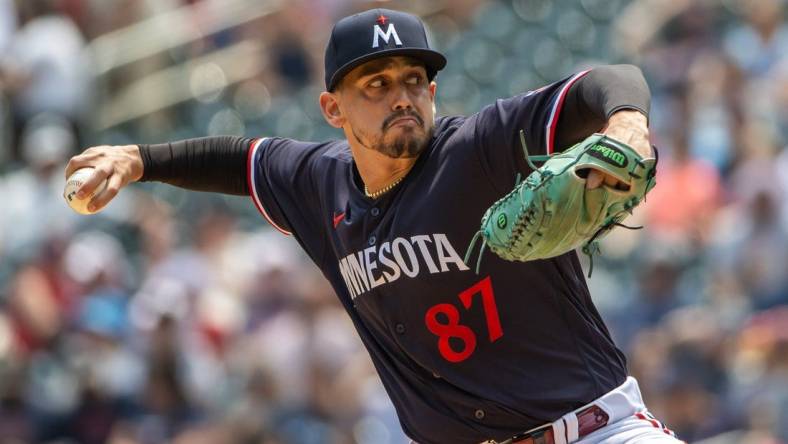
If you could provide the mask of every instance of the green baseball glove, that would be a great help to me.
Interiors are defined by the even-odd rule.
[[[485,245],[503,259],[523,261],[551,258],[582,246],[583,252],[592,257],[598,250],[597,240],[622,221],[656,184],[655,177],[657,158],[644,158],[628,145],[601,134],[595,134],[562,153],[549,156],[529,156],[522,131],[520,136],[526,158],[533,171],[523,182],[519,181],[513,190],[492,205],[482,217],[480,230],[474,238],[466,255],[466,264],[476,242],[481,235],[484,241],[477,263],[477,273]],[[587,190],[585,178],[591,168],[610,174],[629,186],[626,190],[614,189],[605,185]],[[546,160],[542,167],[535,168],[534,161]]]

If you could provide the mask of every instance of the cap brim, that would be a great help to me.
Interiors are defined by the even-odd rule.
[[[350,61],[337,70],[333,75],[328,86],[328,91],[332,91],[343,77],[352,70],[360,65],[369,61],[384,57],[403,56],[409,56],[424,62],[427,69],[436,73],[446,66],[447,60],[443,54],[434,50],[418,48],[393,48],[365,55]]]

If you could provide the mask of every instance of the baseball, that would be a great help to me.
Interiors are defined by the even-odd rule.
[[[72,209],[78,213],[83,214],[93,214],[94,212],[89,211],[87,207],[91,199],[105,189],[107,185],[107,180],[105,179],[96,187],[92,194],[81,199],[76,196],[77,191],[82,184],[89,179],[95,168],[86,167],[77,170],[69,176],[66,182],[63,195],[65,200]]]

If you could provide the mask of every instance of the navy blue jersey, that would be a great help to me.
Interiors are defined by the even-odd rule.
[[[624,383],[626,372],[624,355],[617,349],[590,298],[580,264],[574,252],[551,259],[524,263],[506,261],[486,252],[478,275],[462,259],[486,209],[514,186],[517,172],[527,173],[517,132],[523,128],[531,154],[552,153],[556,126],[565,93],[581,73],[533,92],[501,100],[470,116],[437,118],[433,139],[399,186],[375,200],[364,196],[347,141],[309,143],[279,138],[266,138],[253,141],[248,164],[249,189],[258,208],[278,230],[293,235],[331,283],[365,345],[400,418],[405,433],[419,443],[476,443],[488,439],[501,439],[556,419]]]

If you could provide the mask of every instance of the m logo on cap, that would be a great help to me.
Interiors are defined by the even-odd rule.
[[[376,24],[374,26],[374,35],[373,39],[372,48],[379,48],[379,37],[383,38],[386,44],[389,44],[389,40],[393,35],[396,46],[402,46],[402,43],[398,35],[393,23],[389,23],[386,32],[384,33],[381,27],[381,25],[386,25],[387,17],[381,14],[376,21],[381,24],[380,25]]]

